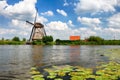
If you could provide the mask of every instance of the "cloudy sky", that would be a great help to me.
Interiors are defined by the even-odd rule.
[[[120,39],[120,0],[0,0],[0,38],[4,37],[5,38],[10,39],[14,37],[14,36],[18,36],[21,38],[29,38],[32,26],[26,23],[25,21],[27,20],[33,23],[36,11],[36,6],[38,9],[38,13],[37,22],[40,22],[44,24],[47,35],[51,35],[55,38],[53,39],[69,39],[69,36],[72,35],[77,35],[81,36],[82,39],[86,38],[90,36],[99,36],[105,39]]]

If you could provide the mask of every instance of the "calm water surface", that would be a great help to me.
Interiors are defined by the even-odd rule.
[[[29,80],[30,78],[30,76],[29,71],[32,66],[48,67],[54,65],[62,65],[66,64],[73,65],[78,65],[80,66],[94,68],[97,64],[99,62],[104,62],[109,61],[107,57],[101,56],[100,56],[103,52],[107,54],[110,54],[104,51],[107,49],[120,48],[120,46],[42,46],[24,45],[0,45],[0,80]]]

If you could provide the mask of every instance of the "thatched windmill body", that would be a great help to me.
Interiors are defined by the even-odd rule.
[[[36,12],[35,20],[34,18],[34,23],[27,21],[26,22],[32,25],[33,25],[33,26],[29,40],[29,42],[31,42],[36,40],[40,40],[44,37],[42,36],[46,36],[46,31],[45,33],[44,25],[38,22],[36,22],[37,16],[38,9]]]

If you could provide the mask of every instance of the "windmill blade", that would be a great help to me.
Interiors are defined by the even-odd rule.
[[[46,23],[45,25],[43,29],[45,34],[46,37],[47,35],[45,30],[45,26],[47,27]]]
[[[30,42],[32,39],[33,34],[34,32],[34,28],[36,27],[33,27],[32,30],[29,40]]]
[[[45,35],[43,36],[47,36],[45,29],[43,27],[44,33]]]
[[[38,8],[36,6],[36,13],[34,21],[34,25],[36,22],[37,16]]]
[[[34,24],[28,21],[25,22],[30,24],[33,25],[34,25]]]

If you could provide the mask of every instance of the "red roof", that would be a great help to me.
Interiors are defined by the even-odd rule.
[[[70,36],[70,40],[80,40],[80,36]]]

